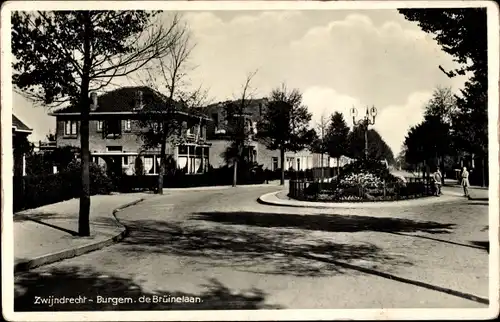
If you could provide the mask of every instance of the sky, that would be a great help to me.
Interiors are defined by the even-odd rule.
[[[408,129],[422,120],[425,106],[436,86],[451,87],[457,94],[466,79],[462,77],[450,79],[438,69],[439,64],[448,70],[456,67],[451,56],[443,52],[437,43],[415,23],[407,21],[395,10],[362,10],[225,11],[192,11],[183,13],[183,18],[190,28],[195,46],[190,62],[198,67],[189,73],[190,83],[196,87],[201,85],[208,89],[210,99],[214,102],[237,98],[248,74],[257,70],[251,85],[256,98],[267,96],[271,90],[285,83],[288,88],[298,88],[303,95],[303,102],[313,115],[312,126],[316,125],[322,115],[328,116],[336,111],[343,113],[349,126],[353,123],[348,113],[354,105],[362,116],[367,106],[375,106],[378,111],[374,127],[397,156]],[[43,140],[48,132],[55,128],[55,118],[47,115],[46,108],[37,107],[18,94],[13,95],[13,112],[34,130],[31,141]],[[125,79],[118,82],[125,85],[136,85]],[[164,21],[168,20],[171,15],[164,13]]]

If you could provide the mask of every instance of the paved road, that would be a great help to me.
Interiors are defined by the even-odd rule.
[[[293,308],[439,308],[444,307],[485,308],[488,295],[488,253],[485,247],[488,240],[488,201],[470,201],[459,197],[453,202],[408,208],[348,209],[329,210],[266,206],[256,203],[257,196],[274,191],[277,187],[247,187],[205,191],[169,192],[163,196],[153,196],[144,202],[119,213],[119,218],[130,230],[129,236],[119,244],[75,258],[39,268],[16,277],[16,310],[158,309]],[[61,296],[87,296],[87,302],[78,304],[33,305],[34,296]],[[173,303],[172,297],[183,296],[183,303]],[[487,197],[487,191],[473,192],[477,197]],[[460,190],[449,188],[448,192],[459,194]]]

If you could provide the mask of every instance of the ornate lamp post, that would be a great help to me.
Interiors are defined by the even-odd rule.
[[[358,115],[358,111],[354,106],[350,109],[350,113],[353,119],[353,124],[354,126],[358,125],[362,125],[364,129],[365,143],[365,158],[368,158],[368,137],[367,135],[368,131],[368,127],[369,125],[373,125],[375,124],[375,120],[377,113],[377,109],[373,106],[369,109],[367,105],[365,116],[357,121],[356,120],[356,116]]]

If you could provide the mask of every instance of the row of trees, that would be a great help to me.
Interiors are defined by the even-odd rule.
[[[459,65],[457,69],[450,71],[444,70],[441,66],[437,66],[450,78],[460,75],[470,75],[469,79],[458,95],[453,94],[449,88],[437,88],[432,98],[427,104],[423,122],[410,129],[404,143],[404,160],[412,166],[433,163],[444,168],[446,160],[456,159],[465,155],[481,158],[482,167],[482,184],[485,185],[485,164],[488,157],[488,103],[487,99],[488,79],[487,56],[487,15],[486,8],[463,8],[461,9],[403,9],[399,12],[404,15],[406,19],[417,22],[424,31],[433,34],[435,39],[445,52],[451,55]]]

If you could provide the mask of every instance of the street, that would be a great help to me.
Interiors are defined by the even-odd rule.
[[[443,192],[458,195],[452,202],[426,204],[417,199],[413,207],[357,209],[311,209],[260,205],[256,200],[260,195],[280,189],[275,186],[210,189],[195,191],[166,191],[164,196],[153,195],[141,203],[119,212],[117,217],[129,230],[128,236],[119,243],[103,249],[19,274],[15,279],[15,311],[123,310],[202,309],[335,309],[358,308],[487,308],[488,301],[488,201],[460,198],[460,188],[444,187]],[[40,299],[86,296],[86,303],[40,304]],[[471,192],[474,197],[487,198],[488,191],[478,189]]]

